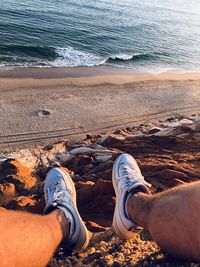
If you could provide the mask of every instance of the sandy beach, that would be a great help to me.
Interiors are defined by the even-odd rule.
[[[21,68],[4,71],[0,71],[0,90],[1,96],[0,103],[1,120],[0,129],[1,133],[0,138],[0,147],[33,144],[45,144],[66,139],[76,139],[91,133],[104,133],[120,127],[124,127],[133,126],[137,123],[145,123],[153,119],[162,119],[177,114],[184,115],[200,113],[200,73],[193,73],[177,74],[173,73],[151,74],[134,74],[129,71],[123,72],[119,69],[115,68],[101,67],[83,68]]]

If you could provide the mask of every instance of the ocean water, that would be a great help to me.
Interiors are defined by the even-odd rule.
[[[115,0],[25,0],[0,0],[0,67],[11,67],[16,66],[31,67],[67,67],[103,65],[128,68],[141,72],[184,71],[200,71],[200,0],[125,0],[121,1]]]

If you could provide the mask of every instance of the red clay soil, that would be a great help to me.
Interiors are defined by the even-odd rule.
[[[112,167],[115,159],[120,153],[130,153],[138,162],[143,174],[148,182],[152,184],[152,193],[160,192],[184,182],[198,181],[200,178],[200,130],[182,127],[179,131],[167,136],[146,135],[136,136],[128,136],[121,140],[115,135],[110,136],[100,143],[102,148],[106,148],[111,153],[111,157],[104,161],[98,161],[93,153],[80,153],[66,161],[62,162],[62,166],[72,174],[77,189],[78,205],[80,212],[84,219],[89,230],[93,233],[90,246],[86,251],[81,254],[73,254],[69,256],[63,252],[62,248],[59,249],[49,266],[197,266],[192,263],[176,261],[170,258],[166,255],[160,252],[156,244],[143,232],[141,236],[136,236],[135,240],[129,242],[122,241],[115,237],[110,230],[115,202],[114,192],[111,180]],[[36,213],[42,213],[44,207],[43,188],[45,174],[49,168],[39,166],[36,170],[24,165],[18,160],[7,160],[1,165],[0,174],[0,202],[1,206],[7,209],[22,210],[30,211]],[[86,142],[92,147],[96,145],[97,139],[92,139]],[[67,150],[71,149],[70,145],[66,144]]]

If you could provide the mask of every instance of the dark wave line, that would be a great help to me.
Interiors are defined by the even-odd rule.
[[[56,48],[44,46],[36,46],[18,45],[1,45],[0,48],[0,55],[4,55],[6,54],[10,55],[14,54],[18,56],[24,57],[27,56],[35,58],[40,58],[49,60],[53,60],[57,58],[58,55],[55,49]]]
[[[158,53],[140,53],[142,54],[137,53],[139,54],[127,55],[129,54],[121,55],[120,54],[118,55],[108,57],[103,63],[105,64],[108,63],[117,63],[129,61],[137,61],[144,60],[155,59],[161,55]]]

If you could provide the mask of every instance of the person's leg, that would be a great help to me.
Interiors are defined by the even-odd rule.
[[[179,186],[165,192],[152,196],[142,193],[133,194],[127,201],[127,211],[130,218],[137,224],[147,229],[153,238],[163,250],[174,256],[184,258],[196,260],[200,260],[200,182],[196,182],[190,184]]]
[[[44,266],[48,263],[59,244],[63,240],[63,244],[67,249],[79,251],[86,248],[89,241],[89,237],[87,229],[78,212],[76,205],[76,193],[74,184],[69,174],[60,168],[56,168],[49,171],[45,181],[44,193],[46,202],[46,206],[44,212],[46,215],[41,216],[23,212],[9,211],[0,208],[0,266],[3,267],[18,266],[23,267],[37,267]]]
[[[159,194],[152,196],[148,188],[149,184],[145,181],[135,160],[129,154],[121,154],[115,162],[113,169],[113,174],[112,178],[116,196],[116,203],[113,221],[113,228],[118,236],[125,239],[134,238],[134,237],[139,225],[145,228],[151,233],[152,237],[160,246],[164,250],[174,256],[196,260],[200,260],[200,182],[197,182],[180,186]]]
[[[63,238],[67,238],[69,234],[69,223],[62,211],[56,209],[56,210],[47,215],[43,216],[22,212],[8,211],[6,210],[0,211],[0,257],[1,267],[16,266],[24,267],[31,266],[44,266],[48,263],[56,249],[62,240]]]

